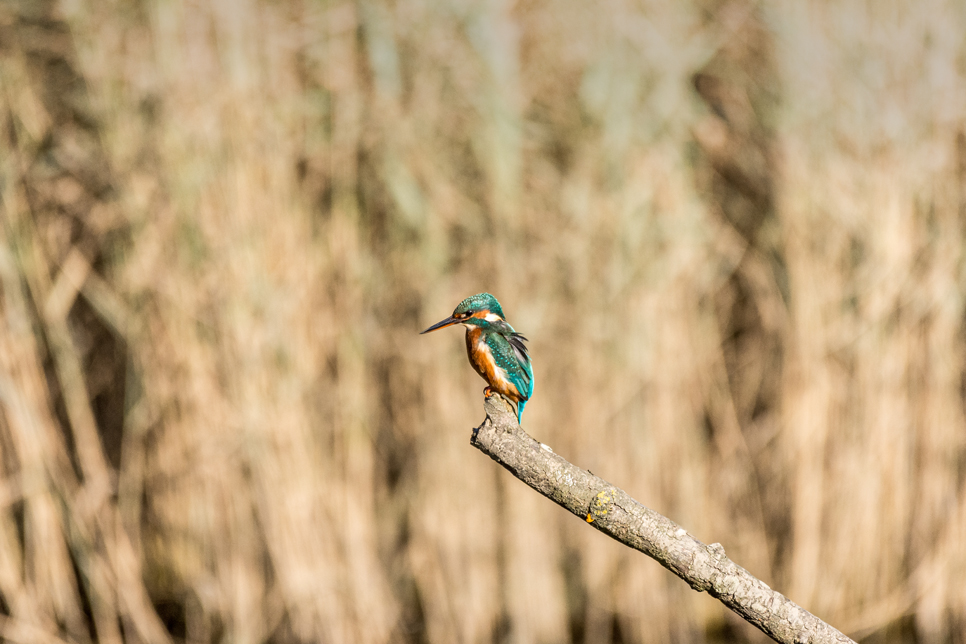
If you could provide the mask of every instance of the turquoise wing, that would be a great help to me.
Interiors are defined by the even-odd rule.
[[[497,366],[501,368],[520,394],[521,399],[517,409],[519,421],[526,402],[532,396],[533,388],[533,374],[529,354],[524,342],[526,338],[517,332],[511,332],[505,335],[501,333],[495,333],[487,340]]]

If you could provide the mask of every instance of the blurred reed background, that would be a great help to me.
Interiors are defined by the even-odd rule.
[[[717,0],[580,3],[437,0],[113,0],[0,2],[0,192],[0,638],[15,642],[402,642],[760,642],[763,637],[648,559],[617,545],[530,491],[467,445],[471,427],[482,421],[481,382],[466,363],[460,332],[416,336],[466,296],[486,289],[499,297],[511,322],[530,337],[537,387],[523,424],[532,435],[713,543],[766,582],[853,636],[871,642],[966,642],[966,420],[964,414],[966,279],[966,8],[959,2],[765,2]]]

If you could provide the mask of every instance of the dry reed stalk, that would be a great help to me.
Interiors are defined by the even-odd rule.
[[[946,575],[963,568],[963,551],[949,548],[941,534],[962,531],[963,488],[937,454],[962,454],[963,403],[961,394],[963,285],[958,277],[961,254],[962,222],[961,161],[957,141],[960,136],[965,80],[947,62],[962,54],[962,41],[953,35],[963,19],[947,6],[892,8],[893,14],[868,11],[857,4],[829,7],[827,13],[789,12],[780,23],[781,62],[787,90],[783,127],[782,197],[790,279],[793,347],[786,402],[789,457],[801,464],[794,477],[793,532],[790,583],[801,600],[818,599],[817,608],[831,619],[849,614],[866,633],[886,626],[900,614],[913,612],[916,633],[928,642],[942,635],[935,616],[938,604],[947,608],[949,634],[962,622],[961,603]],[[905,597],[883,613],[879,598]],[[947,574],[931,568],[936,559],[945,560]],[[932,569],[928,584],[922,585],[924,569]]]
[[[84,91],[74,71],[70,39],[62,23],[52,18],[50,3],[37,3],[18,12],[4,6],[7,49],[0,64],[4,100],[3,118],[8,127],[5,148],[3,209],[2,213],[4,357],[4,468],[8,482],[20,492],[4,509],[6,572],[5,604],[11,618],[4,622],[6,639],[55,639],[59,633],[79,642],[88,641],[92,628],[101,642],[122,641],[122,626],[130,636],[163,643],[169,639],[144,591],[140,566],[111,501],[112,473],[98,433],[108,429],[95,408],[101,384],[94,379],[95,365],[104,373],[112,368],[109,358],[92,357],[84,343],[96,338],[97,328],[82,328],[77,296],[92,269],[86,255],[99,253],[98,243],[108,235],[94,209],[103,202],[102,159],[84,116]],[[70,218],[91,214],[81,226]]]

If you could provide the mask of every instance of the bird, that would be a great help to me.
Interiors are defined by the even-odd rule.
[[[483,393],[488,398],[494,393],[498,393],[515,404],[519,424],[525,406],[532,395],[534,379],[528,350],[524,342],[529,340],[516,331],[507,321],[498,300],[489,293],[480,293],[463,299],[455,309],[452,315],[420,332],[424,334],[457,324],[461,324],[466,327],[465,339],[468,358],[474,369],[488,384]]]

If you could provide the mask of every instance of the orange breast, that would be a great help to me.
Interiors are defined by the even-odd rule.
[[[496,364],[491,351],[484,341],[482,331],[476,327],[468,327],[466,335],[466,345],[469,361],[477,372],[489,385],[491,389],[509,398],[515,402],[519,402],[519,393],[516,387],[504,375],[502,370]]]

